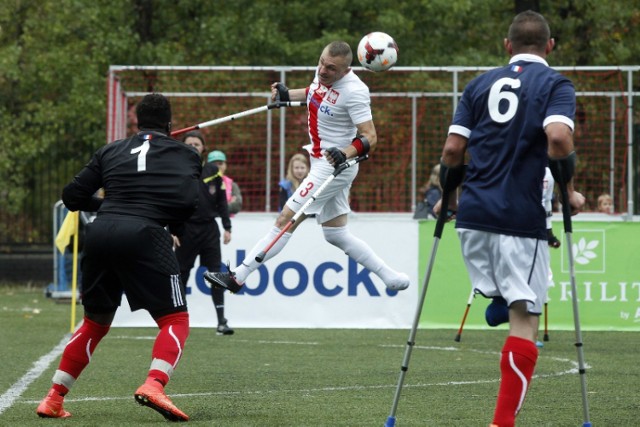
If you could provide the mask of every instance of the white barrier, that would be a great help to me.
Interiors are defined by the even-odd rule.
[[[379,256],[393,268],[408,273],[412,283],[409,289],[399,292],[388,292],[380,279],[357,264],[341,251],[324,240],[321,228],[313,219],[308,219],[296,230],[288,244],[280,254],[268,261],[248,278],[244,294],[225,294],[226,316],[233,328],[409,328],[411,324],[418,293],[418,223],[411,219],[411,214],[367,214],[351,214],[349,221],[350,232],[368,243]],[[231,244],[222,246],[223,261],[230,260],[232,267],[241,261],[244,255],[273,224],[276,214],[242,213],[232,219],[233,230]],[[187,296],[192,327],[216,327],[217,321],[209,288],[202,278],[202,270],[195,267],[189,278]],[[123,303],[117,313],[113,326],[156,326],[147,311],[130,312],[127,301],[123,298]]]

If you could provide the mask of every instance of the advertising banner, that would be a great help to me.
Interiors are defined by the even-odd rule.
[[[339,249],[326,242],[320,225],[312,218],[307,219],[296,229],[286,247],[275,257],[264,264],[248,278],[243,293],[235,294],[225,293],[225,311],[231,327],[274,328],[408,328],[412,324],[417,294],[418,223],[411,219],[411,214],[351,214],[349,218],[349,229],[352,234],[369,244],[379,257],[394,269],[408,274],[413,285],[402,292],[388,291],[379,278],[358,264]],[[228,260],[233,268],[242,261],[246,253],[273,225],[277,214],[242,213],[232,219],[232,241],[227,245],[222,245],[223,263]],[[189,277],[187,295],[191,325],[195,327],[216,327],[217,321],[209,286],[202,277],[203,269],[196,264]],[[156,326],[150,316],[144,310],[131,313],[125,299],[117,314],[113,326]]]
[[[572,243],[575,260],[575,274],[579,305],[580,323],[583,330],[640,330],[640,263],[638,259],[640,248],[640,224],[633,222],[622,222],[620,218],[597,215],[579,214],[573,221]],[[471,291],[469,279],[462,259],[459,240],[453,224],[447,224],[438,248],[438,252],[421,318],[421,327],[444,328],[459,328]],[[563,231],[562,217],[554,217],[553,227],[554,233],[563,244],[557,249],[550,248],[552,279],[550,283],[547,308],[549,329],[574,330],[571,289],[566,242],[566,237]],[[420,224],[420,249],[419,254],[420,276],[424,275],[433,237],[434,221],[425,221]],[[484,319],[485,310],[490,301],[479,295],[474,298],[464,328],[489,329]]]

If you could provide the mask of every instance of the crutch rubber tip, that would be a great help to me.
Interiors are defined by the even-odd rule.
[[[459,334],[457,334],[454,339],[455,342],[460,342],[461,340],[461,335]]]
[[[265,256],[266,255],[264,251],[262,252],[261,252],[255,257],[255,261],[260,263],[264,260]]]
[[[386,423],[385,423],[384,427],[394,427],[395,425],[395,417],[389,416],[387,419]]]
[[[548,342],[549,340],[549,336],[548,334],[544,334],[543,341]]]

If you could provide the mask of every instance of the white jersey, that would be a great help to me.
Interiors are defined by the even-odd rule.
[[[330,87],[323,86],[319,83],[316,70],[316,76],[307,90],[308,122],[310,144],[304,147],[312,157],[322,158],[322,150],[332,147],[343,148],[350,145],[357,132],[356,125],[372,120],[369,89],[352,70]]]

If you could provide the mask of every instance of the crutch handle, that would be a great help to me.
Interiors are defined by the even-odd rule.
[[[441,202],[440,212],[439,213],[434,231],[434,237],[439,239],[441,238],[445,223],[448,217],[448,213],[449,193],[447,192],[443,192]]]
[[[364,155],[350,159],[336,166],[334,172],[332,173],[334,177],[338,175],[345,170],[350,167],[360,162],[368,159],[369,155],[368,154],[364,154]]]

